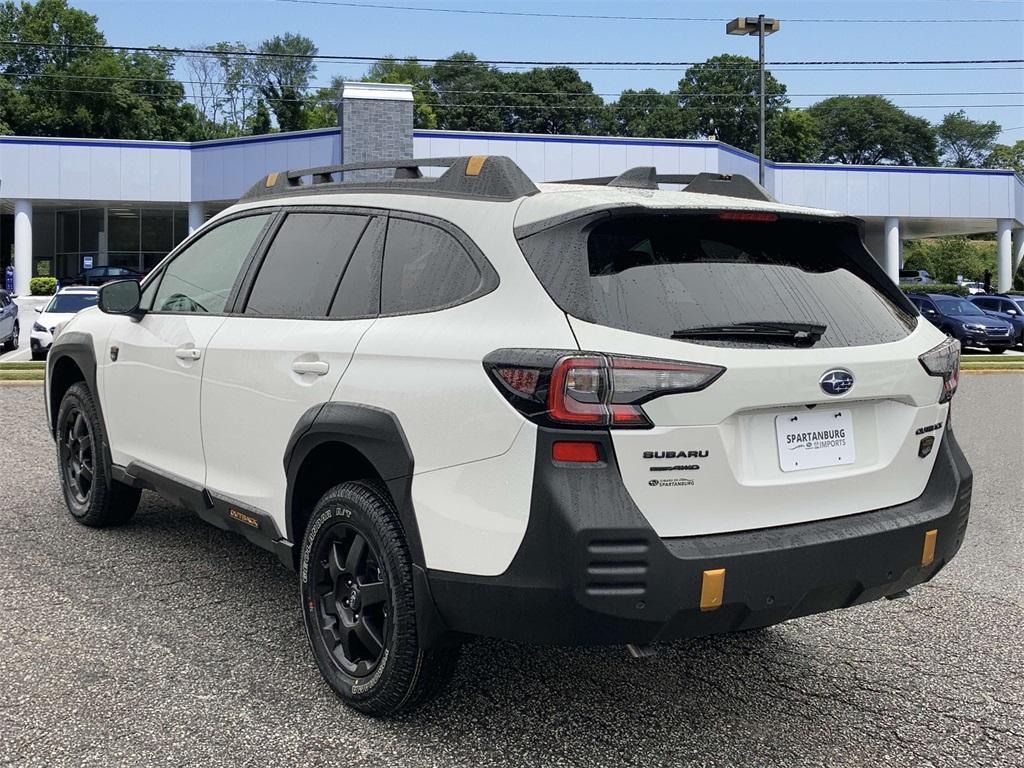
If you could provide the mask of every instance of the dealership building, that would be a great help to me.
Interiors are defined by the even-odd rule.
[[[634,166],[653,166],[665,174],[720,173],[757,177],[757,157],[717,141],[480,133],[413,129],[411,87],[348,82],[343,89],[337,128],[192,143],[0,136],[0,269],[14,265],[15,293],[26,294],[31,276],[75,277],[86,266],[119,265],[146,272],[204,220],[233,203],[247,188],[270,172],[376,159],[490,154],[510,156],[536,182],[612,176]],[[834,209],[866,220],[865,243],[893,279],[897,280],[903,240],[942,235],[996,233],[999,270],[992,283],[1006,291],[1024,254],[1024,180],[1007,170],[771,163],[766,164],[765,188],[783,203]]]

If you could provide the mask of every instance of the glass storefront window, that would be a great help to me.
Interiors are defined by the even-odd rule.
[[[80,244],[78,250],[87,253],[96,253],[105,249],[104,227],[105,211],[101,208],[96,209],[85,209],[80,212]]]
[[[169,210],[156,210],[146,209],[141,211],[141,251],[146,252],[169,252],[174,245],[173,226],[173,212]]]
[[[133,251],[138,252],[140,248],[140,213],[137,209],[109,208],[108,213],[108,248],[111,252],[118,251]]]
[[[59,211],[56,218],[57,230],[57,252],[64,253],[72,253],[80,251],[79,236],[79,210]]]

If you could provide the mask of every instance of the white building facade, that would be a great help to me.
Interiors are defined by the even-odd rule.
[[[254,183],[273,171],[337,164],[375,151],[402,157],[435,157],[476,154],[507,155],[537,182],[615,175],[634,166],[655,166],[660,173],[683,174],[706,172],[757,176],[757,157],[716,141],[672,140],[421,131],[411,131],[411,92],[408,87],[347,84],[343,93],[344,127],[195,143],[93,140],[0,136],[0,268],[14,266],[16,294],[27,293],[31,276],[73,277],[88,265],[119,265],[145,272],[210,215],[233,203]],[[766,189],[782,202],[833,209],[866,219],[866,243],[893,278],[897,280],[903,241],[927,236],[996,232],[999,270],[994,280],[999,290],[1008,290],[1024,253],[1024,180],[1005,170],[768,163],[766,167]],[[394,131],[394,124],[409,121],[409,131]],[[356,124],[356,115],[374,115]],[[372,110],[355,108],[372,102]],[[387,112],[389,101],[398,111]]]

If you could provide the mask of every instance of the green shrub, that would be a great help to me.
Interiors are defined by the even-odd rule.
[[[947,284],[953,283],[961,274],[965,280],[982,281],[987,270],[994,277],[996,273],[996,262],[995,243],[991,241],[970,240],[966,237],[956,236],[908,242],[904,249],[904,269],[926,269],[936,279]]]
[[[57,279],[52,277],[35,277],[30,279],[30,291],[31,295],[53,295],[57,287]]]
[[[899,285],[900,289],[906,293],[928,293],[945,294],[959,296],[965,296],[969,295],[968,289],[962,285],[952,284],[910,284],[904,283]]]

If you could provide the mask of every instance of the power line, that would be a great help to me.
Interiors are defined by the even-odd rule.
[[[641,16],[631,15],[581,14],[554,12],[538,12],[453,8],[442,8],[384,3],[352,2],[345,0],[274,0],[278,2],[323,6],[334,6],[378,10],[395,10],[416,12],[511,17],[551,18],[581,20],[648,21],[671,22],[706,22],[721,23],[729,20],[723,17]],[[785,18],[786,23],[862,23],[866,24],[889,23],[1009,23],[1020,22],[1020,19],[970,18],[943,19],[937,18],[894,19],[874,18]]]
[[[279,60],[288,59],[357,62],[374,62],[393,59],[387,56],[367,56],[328,54],[287,54],[245,49],[240,51],[220,52],[199,48],[164,47],[156,46],[122,46],[76,43],[35,43],[19,41],[4,41],[0,45],[53,49],[71,49],[125,51],[159,54],[266,58]],[[580,66],[645,66],[676,67],[702,65],[718,66],[699,61],[569,61],[478,59],[470,61],[453,60],[446,58],[408,57],[420,62],[485,65]],[[1024,64],[1024,59],[1000,59],[868,60],[816,60],[767,62],[767,66],[827,66],[900,65],[968,65],[1005,64]],[[722,68],[750,69],[751,64],[739,65],[726,65]]]
[[[50,79],[100,81],[106,82],[173,83],[190,86],[232,86],[236,88],[257,88],[262,84],[254,81],[230,81],[133,77],[121,75],[82,75],[63,73],[35,73],[24,75],[8,72],[0,72],[0,76],[21,80],[46,80]],[[900,97],[935,96],[1009,96],[1024,95],[1024,91],[895,91],[891,92],[874,92],[852,93],[847,92],[787,93],[777,95],[796,98],[825,98],[835,96],[896,96]],[[528,91],[461,89],[443,89],[443,93],[454,94],[518,96],[621,97],[671,96],[674,92],[661,92],[657,94],[649,94],[641,91],[623,92]],[[721,98],[753,98],[753,94],[730,92],[726,93],[702,92],[698,96]],[[296,86],[296,90],[319,90],[330,86],[307,85]],[[439,93],[433,89],[412,87],[413,93]]]

